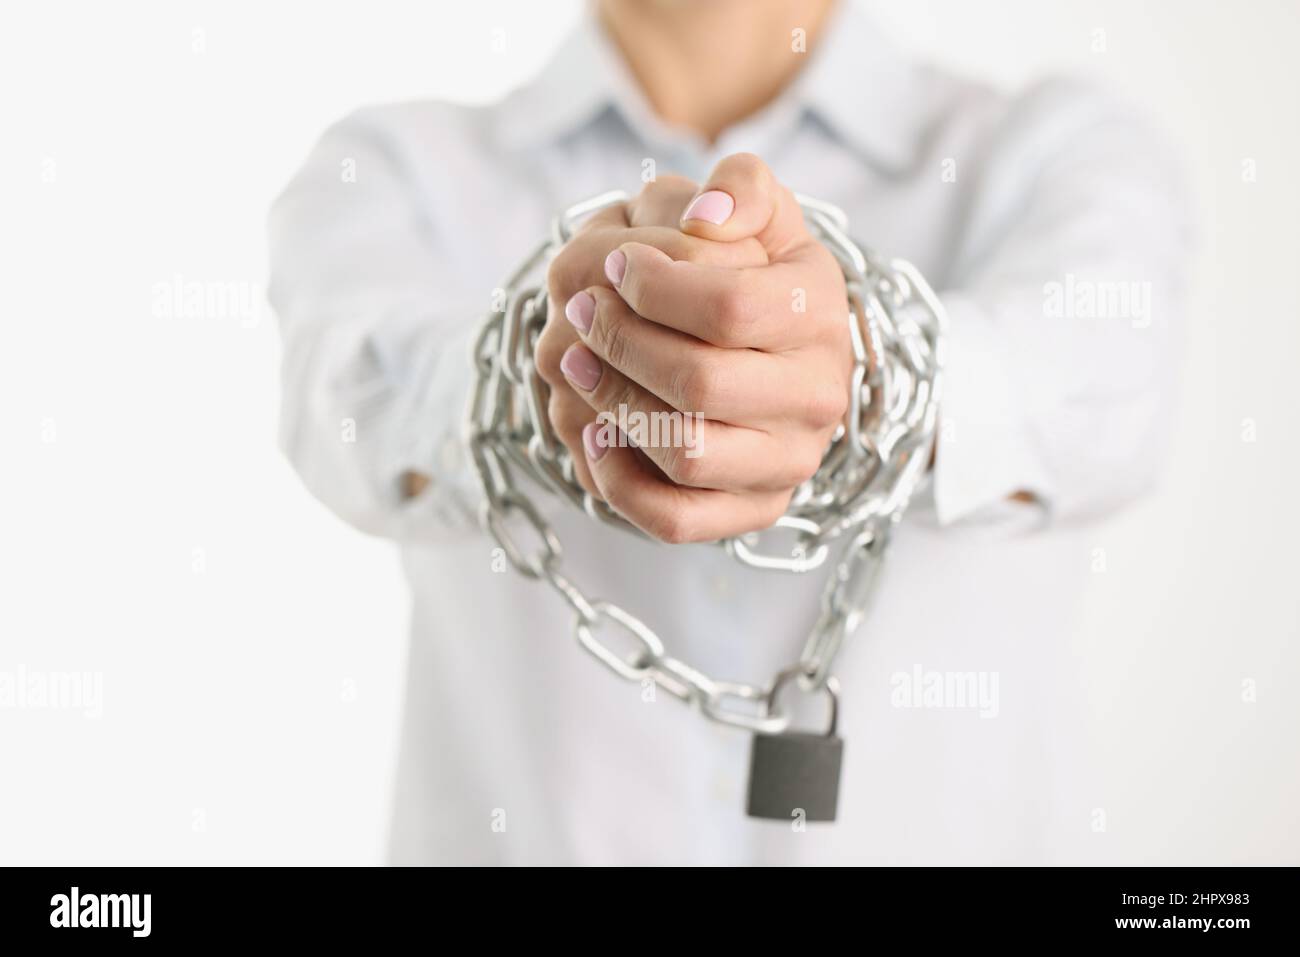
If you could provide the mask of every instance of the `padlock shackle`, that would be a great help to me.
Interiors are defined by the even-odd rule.
[[[769,717],[774,717],[780,714],[777,704],[777,698],[787,683],[806,675],[801,666],[794,665],[778,673],[767,696],[766,703],[766,712]],[[828,693],[830,704],[830,725],[825,735],[830,736],[837,734],[839,705],[839,687],[837,679],[830,675],[820,687]]]

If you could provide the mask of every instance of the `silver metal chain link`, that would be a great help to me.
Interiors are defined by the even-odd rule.
[[[471,347],[474,376],[466,411],[465,439],[484,494],[481,521],[518,573],[548,583],[575,612],[574,634],[580,645],[623,679],[648,680],[716,721],[769,735],[784,732],[791,720],[775,700],[777,690],[794,675],[805,692],[833,686],[830,668],[842,644],[866,615],[890,535],[927,472],[934,445],[941,392],[945,314],[935,295],[914,267],[901,260],[883,261],[849,239],[846,215],[833,205],[799,196],[808,228],[836,257],[845,276],[854,362],[850,409],[834,436],[815,475],[795,490],[786,513],[770,529],[718,542],[737,560],[753,568],[802,573],[826,566],[833,548],[839,553],[823,593],[820,613],[797,661],[763,687],[711,678],[671,655],[660,637],[644,622],[614,603],[589,597],[563,573],[562,543],[523,489],[519,477],[570,502],[592,518],[640,536],[641,532],[577,483],[568,449],[554,433],[547,414],[548,388],[537,371],[532,352],[548,316],[544,268],[586,215],[629,199],[623,192],[608,192],[573,206],[554,218],[552,232],[511,275]],[[510,529],[510,523],[527,526],[534,542],[530,551]],[[599,635],[610,628],[622,631],[622,652]]]

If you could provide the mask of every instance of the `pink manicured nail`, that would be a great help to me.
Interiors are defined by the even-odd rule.
[[[563,354],[560,365],[561,370],[570,381],[585,391],[590,391],[595,388],[601,377],[603,369],[600,361],[591,351],[581,344],[575,343]]]
[[[584,334],[590,330],[594,316],[595,304],[594,298],[588,292],[582,291],[570,298],[565,307],[565,316],[578,330]]]
[[[624,277],[626,269],[626,255],[620,250],[616,249],[607,256],[604,265],[604,271],[607,277],[615,287],[620,285]]]
[[[597,423],[593,422],[585,426],[582,433],[583,444],[587,455],[592,461],[597,461],[604,455],[607,450],[604,446],[600,445],[597,437],[600,427]]]
[[[721,225],[730,217],[734,210],[735,204],[733,197],[725,192],[715,190],[711,190],[701,194],[690,203],[682,217],[683,221],[693,219],[705,221],[715,225]]]

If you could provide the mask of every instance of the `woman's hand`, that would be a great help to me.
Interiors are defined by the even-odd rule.
[[[548,320],[534,350],[539,373],[549,386],[548,417],[557,434],[572,454],[577,480],[592,494],[603,497],[588,469],[582,438],[584,427],[596,421],[598,412],[572,385],[561,365],[568,350],[580,340],[576,329],[565,317],[565,306],[577,291],[599,283],[611,290],[603,266],[608,254],[622,243],[634,241],[660,248],[678,260],[736,268],[763,264],[768,261],[761,244],[754,237],[741,242],[714,242],[685,234],[679,227],[684,209],[697,191],[697,184],[683,177],[664,176],[647,185],[632,201],[605,209],[586,220],[551,263],[548,272]]]
[[[564,439],[577,459],[585,458],[584,484],[648,534],[668,542],[706,541],[767,527],[785,511],[794,487],[813,474],[847,407],[852,363],[844,282],[833,256],[807,232],[798,203],[757,157],[740,153],[721,162],[702,191],[687,204],[679,229],[618,233],[611,214],[593,228],[600,237],[567,264],[557,257],[564,281],[558,282],[553,265],[551,294],[580,339],[555,356],[561,338],[554,336],[538,353],[539,369],[554,386],[557,373],[602,421],[681,423],[631,449],[613,427],[575,414]],[[602,275],[588,282],[591,254],[603,252]],[[658,212],[671,211],[679,195],[665,193]],[[580,449],[573,448],[572,427],[581,418]]]

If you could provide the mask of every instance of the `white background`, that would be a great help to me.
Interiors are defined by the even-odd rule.
[[[492,99],[533,74],[582,8],[579,3],[35,3],[0,15],[0,238],[0,437],[0,670],[101,672],[103,712],[0,707],[0,863],[377,862],[382,858],[406,622],[406,601],[394,551],[347,528],[307,496],[274,447],[278,348],[273,318],[264,304],[266,208],[326,124],[359,104],[398,98]],[[1289,0],[1236,2],[908,2],[871,4],[904,46],[1010,87],[1048,70],[1092,73],[1149,108],[1183,146],[1199,206],[1201,248],[1188,332],[1183,405],[1163,490],[1092,533],[1106,567],[1093,576],[1088,615],[1073,642],[1089,691],[1106,829],[1093,835],[1101,860],[1137,863],[1300,863],[1299,663],[1296,365],[1300,358],[1298,147],[1300,4]],[[169,316],[155,289],[180,280],[253,290],[253,308]]]

